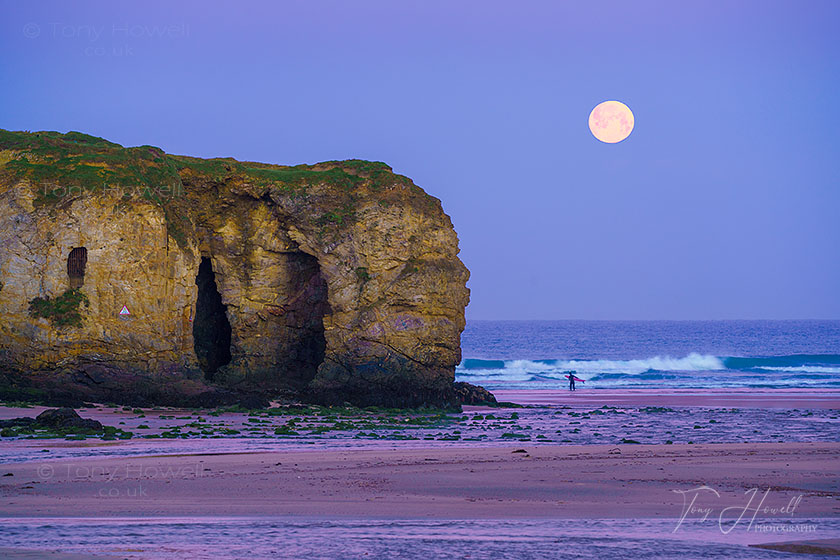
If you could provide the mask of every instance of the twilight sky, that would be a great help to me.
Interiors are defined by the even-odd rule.
[[[840,318],[840,1],[565,2],[308,0],[297,2],[90,2],[0,0],[0,128],[15,130],[79,130],[126,145],[154,144],[171,153],[290,164],[354,158],[384,161],[441,200],[460,236],[463,260],[472,272],[468,319],[664,319]],[[609,145],[595,140],[586,125],[592,107],[609,98],[624,102],[635,112],[635,130],[625,142]]]

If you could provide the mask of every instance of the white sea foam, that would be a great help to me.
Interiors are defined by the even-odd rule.
[[[562,375],[567,371],[574,370],[579,374],[590,375],[617,373],[634,375],[653,370],[666,372],[671,371],[687,372],[694,371],[716,371],[725,369],[723,361],[715,356],[693,353],[681,358],[659,356],[645,359],[625,360],[556,360],[550,361],[514,360],[504,361],[504,368],[474,368],[466,369],[461,366],[456,370],[458,374],[476,377],[503,377],[508,380],[526,380],[533,375],[547,376]]]
[[[815,373],[836,374],[840,374],[840,367],[818,366],[802,365],[800,366],[772,367],[768,366],[761,366],[756,369],[781,372],[802,373]]]

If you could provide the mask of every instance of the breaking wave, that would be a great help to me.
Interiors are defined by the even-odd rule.
[[[655,383],[676,386],[761,386],[788,385],[833,386],[840,384],[840,355],[801,355],[754,357],[722,357],[697,353],[691,353],[683,357],[659,356],[642,359],[615,360],[611,359],[521,359],[507,360],[465,359],[456,369],[456,375],[461,380],[495,384],[516,384],[521,387],[538,385],[547,386],[565,383],[565,374],[573,369],[579,377],[604,386],[637,386]]]
[[[660,356],[644,359],[622,360],[495,360],[465,359],[458,367],[458,371],[468,375],[474,372],[491,373],[496,372],[503,375],[515,374],[552,373],[562,373],[571,369],[583,374],[616,373],[639,374],[652,371],[703,371],[722,370],[726,368],[724,361],[715,356],[693,353],[681,358],[664,357]]]

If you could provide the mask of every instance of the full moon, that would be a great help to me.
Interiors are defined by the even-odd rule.
[[[632,111],[624,104],[618,101],[604,101],[596,106],[589,115],[589,127],[593,135],[599,140],[606,143],[617,143],[628,137],[634,128],[634,117]]]

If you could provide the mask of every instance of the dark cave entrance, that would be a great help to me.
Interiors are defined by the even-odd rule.
[[[222,302],[221,296],[217,288],[210,258],[202,257],[196,280],[198,291],[193,327],[194,349],[200,366],[208,380],[213,380],[216,370],[231,362],[231,327],[226,315],[226,307]]]
[[[293,388],[302,388],[315,377],[318,369],[325,359],[326,341],[323,317],[330,312],[327,283],[322,275],[319,263],[316,257],[303,252],[291,252],[283,255],[287,274],[286,297],[283,303],[284,312],[282,319],[286,327],[281,337],[283,341],[281,354],[285,363],[284,382]]]
[[[87,251],[85,247],[78,247],[71,250],[67,260],[67,270],[71,289],[78,289],[83,286],[87,259]]]

